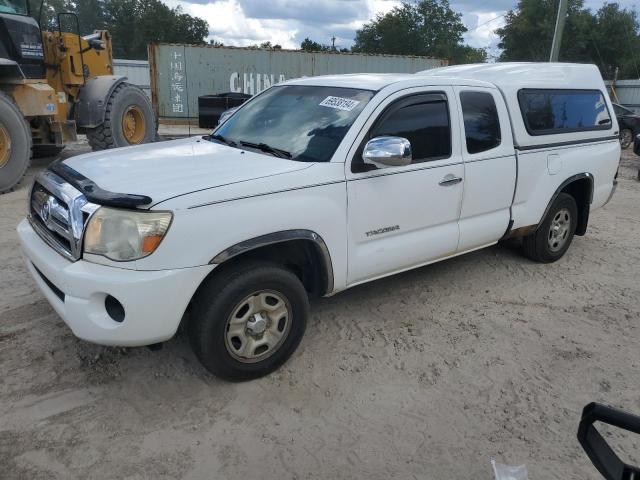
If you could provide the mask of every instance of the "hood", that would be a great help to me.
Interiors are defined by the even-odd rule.
[[[145,195],[151,197],[153,205],[167,199],[197,191],[295,171],[310,167],[310,163],[298,162],[235,148],[205,140],[199,136],[183,139],[95,152],[69,158],[62,162],[91,180],[104,190],[121,193]]]

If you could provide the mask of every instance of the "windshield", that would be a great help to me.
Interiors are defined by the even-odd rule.
[[[354,121],[374,94],[372,91],[348,88],[313,86],[286,85],[273,87],[252,100],[235,113],[214,132],[213,138],[238,147],[246,146],[295,160],[310,162],[328,162]]]
[[[0,0],[0,13],[7,13],[14,14],[27,15],[27,0]]]

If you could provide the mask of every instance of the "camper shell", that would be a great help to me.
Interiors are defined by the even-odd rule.
[[[574,143],[581,140],[590,141],[597,139],[607,140],[619,136],[618,127],[613,108],[605,85],[597,66],[589,64],[557,63],[524,63],[471,64],[437,68],[418,72],[419,76],[455,78],[458,82],[462,79],[467,80],[484,81],[498,88],[502,95],[509,109],[515,147],[522,150],[542,147],[567,142]],[[535,90],[550,91],[599,91],[603,93],[604,106],[612,122],[599,128],[559,133],[532,134],[528,129],[521,109],[522,93]]]

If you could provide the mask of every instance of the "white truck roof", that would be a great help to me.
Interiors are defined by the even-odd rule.
[[[458,78],[479,80],[491,83],[503,90],[526,88],[592,89],[603,89],[604,83],[597,66],[589,64],[561,63],[524,63],[517,63],[471,64],[437,68],[418,72],[417,75],[454,77]]]
[[[305,85],[364,89],[377,91],[391,85],[401,84],[402,87],[407,87],[425,85],[457,85],[461,84],[474,86],[491,87],[494,86],[482,80],[466,79],[462,80],[458,77],[454,76],[443,77],[439,76],[427,78],[413,74],[358,73],[360,74],[342,74],[305,77],[290,80],[284,83],[288,85]]]

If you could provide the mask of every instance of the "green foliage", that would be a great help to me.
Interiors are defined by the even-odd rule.
[[[246,48],[258,50],[260,49],[265,50],[280,50],[282,49],[281,45],[277,44],[273,44],[269,41],[267,41],[260,44],[255,44],[247,46]]]
[[[331,51],[332,47],[328,45],[324,45],[319,43],[312,40],[307,37],[302,41],[301,46],[301,50],[305,51],[314,52],[318,52]]]
[[[160,0],[45,0],[41,24],[43,28],[58,29],[56,14],[62,12],[75,12],[78,16],[81,34],[85,35],[99,29],[108,30],[112,37],[114,57],[128,59],[147,59],[147,43],[154,42],[204,44],[208,35],[208,25],[206,21],[183,12],[181,7],[170,8]],[[62,30],[76,31],[75,21],[66,16],[62,20]],[[41,0],[30,0],[32,14],[38,19]]]
[[[595,14],[595,28],[592,35],[594,52],[592,56],[594,63],[598,64],[604,75],[609,78],[613,78],[616,68],[619,68],[619,78],[640,78],[640,41],[638,17],[635,10],[621,9],[617,3],[610,3],[601,7]]]
[[[595,14],[585,8],[583,0],[569,0],[568,11],[560,54],[560,61],[591,63],[597,64],[605,78],[613,78],[616,68],[619,68],[619,78],[640,78],[640,41],[638,20],[635,11],[622,8],[616,3],[605,3]],[[495,30],[501,39],[499,47],[503,49],[500,61],[548,61],[557,13],[557,0],[520,0],[515,10],[507,12],[505,27]]]
[[[406,55],[416,55],[450,59],[451,63],[465,63],[486,61],[486,51],[462,45],[463,34],[467,31],[461,19],[461,15],[451,8],[448,0],[421,0],[415,3],[404,2],[385,14],[380,14],[372,21],[356,32],[355,44],[351,50],[355,52]]]

